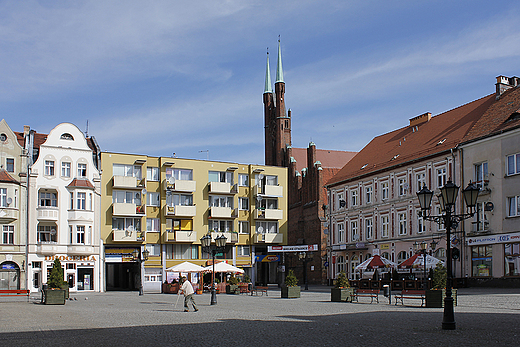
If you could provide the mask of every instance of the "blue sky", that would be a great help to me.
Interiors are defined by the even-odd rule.
[[[435,115],[494,92],[495,76],[520,76],[520,3],[515,1],[328,1],[269,1],[210,0],[206,1],[0,1],[0,114],[15,131],[22,131],[25,124],[44,134],[61,122],[72,122],[84,131],[88,120],[89,134],[96,137],[102,150],[118,152],[203,159],[262,164],[264,160],[262,95],[264,87],[266,50],[269,46],[273,81],[276,67],[277,38],[280,34],[286,87],[286,106],[292,110],[292,138],[294,147],[306,147],[311,140],[321,149],[358,151],[374,137],[407,125],[410,119],[427,111]]]

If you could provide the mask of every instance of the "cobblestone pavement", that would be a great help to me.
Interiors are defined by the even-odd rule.
[[[369,298],[360,298],[358,303],[338,303],[330,301],[330,287],[312,287],[303,292],[300,299],[281,299],[279,290],[270,291],[269,296],[217,295],[218,305],[210,305],[210,294],[194,296],[200,312],[183,312],[183,297],[179,298],[176,308],[177,295],[147,293],[141,297],[135,292],[74,293],[64,306],[41,305],[34,296],[28,303],[24,298],[0,298],[0,346],[171,346],[177,344],[215,346],[371,346],[481,346],[516,346],[520,344],[520,289],[493,289],[473,288],[459,289],[458,304],[455,308],[456,331],[441,330],[443,308],[422,308],[418,300],[405,301],[405,306],[396,306],[380,294],[379,303],[370,304]]]

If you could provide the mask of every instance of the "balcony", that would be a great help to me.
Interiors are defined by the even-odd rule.
[[[67,250],[62,250],[63,247],[67,248],[65,247],[67,246],[58,246],[56,242],[48,242],[46,243],[41,243],[37,245],[36,252],[37,254],[48,255],[53,255],[57,253],[65,252]]]
[[[112,241],[117,242],[134,242],[143,241],[143,236],[141,231],[131,230],[125,229],[127,230],[121,230],[113,229],[113,236]]]
[[[182,192],[195,192],[196,190],[196,181],[186,180],[176,180],[172,183],[171,184],[168,180],[164,180],[164,189],[166,190]]]
[[[275,220],[279,220],[283,219],[283,210],[275,209],[255,209],[254,218],[256,219]]]
[[[215,239],[220,236],[223,235],[225,236],[227,240],[225,241],[228,243],[237,243],[238,241],[238,233],[234,232],[219,232],[211,231],[211,234],[212,242],[215,242]]]
[[[40,221],[57,221],[58,219],[59,213],[59,209],[56,207],[38,207],[37,210],[37,219]]]
[[[9,209],[5,208],[0,210],[0,221],[10,222],[18,219],[18,215],[19,215],[18,209]]]
[[[177,230],[175,231],[167,230],[167,231],[164,235],[164,241],[167,242],[195,242],[198,240],[196,231],[182,231]]]
[[[234,211],[231,207],[210,207],[210,217],[213,218],[232,218],[232,215]]]
[[[143,206],[139,206],[135,204],[131,203],[113,203],[113,210],[112,215],[115,216],[141,216],[145,215],[145,207]]]
[[[230,183],[222,182],[210,182],[209,187],[209,193],[214,194],[237,194],[238,190],[236,185],[231,186],[231,184]]]
[[[254,187],[254,195],[256,196],[260,195],[268,197],[283,197],[283,187],[281,186],[267,185],[263,186],[263,190],[262,188],[256,185]]]
[[[164,212],[165,216],[189,217],[193,217],[196,216],[196,206],[186,206],[182,205],[170,206],[165,205],[167,206],[164,206]]]
[[[80,210],[69,210],[68,213],[68,220],[71,221],[79,221],[77,220],[86,221],[93,221],[94,219],[94,211]]]
[[[139,180],[135,177],[129,176],[113,176],[113,188],[134,189],[138,188],[142,188],[143,187],[138,187],[138,184],[140,184],[141,180]]]
[[[256,234],[254,239],[255,243],[283,243],[283,234],[277,233],[266,233],[264,234]]]
[[[89,255],[94,254],[94,247],[87,245],[69,245],[67,248],[67,254],[76,255]]]

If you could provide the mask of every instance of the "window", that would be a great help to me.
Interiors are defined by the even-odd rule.
[[[193,196],[190,194],[167,194],[166,199],[166,204],[169,206],[177,206],[181,205],[184,206],[193,206]]]
[[[249,176],[246,174],[240,174],[238,175],[239,181],[239,186],[248,186],[249,184]]]
[[[514,243],[512,244],[504,244],[505,254],[505,276],[520,276],[520,243]]]
[[[161,255],[160,250],[160,244],[146,244],[146,250],[148,250],[150,256],[159,256]]]
[[[277,222],[256,221],[256,233],[260,234],[271,233],[278,233],[278,222]]]
[[[425,173],[417,173],[416,176],[416,180],[417,184],[416,189],[417,187],[417,192],[418,192],[422,189],[425,184]]]
[[[446,168],[444,167],[440,168],[439,168],[436,170],[437,174],[437,188],[439,188],[443,187],[446,183]]]
[[[44,166],[44,172],[46,176],[54,176],[54,161],[46,160]]]
[[[39,206],[42,207],[57,207],[57,196],[55,192],[39,192]]]
[[[381,183],[381,196],[382,200],[385,200],[389,198],[389,185],[387,181]]]
[[[112,229],[115,230],[130,230],[141,231],[141,218],[112,218]]]
[[[160,219],[158,218],[147,218],[146,221],[146,229],[147,231],[156,232],[160,232]]]
[[[249,208],[249,199],[247,198],[240,197],[238,198],[239,208],[241,210],[248,210]]]
[[[507,175],[511,175],[520,173],[520,153],[516,154],[507,156]]]
[[[227,171],[222,172],[214,171],[209,171],[208,177],[208,181],[211,182],[216,182],[229,183],[233,186],[233,172]]]
[[[365,230],[366,240],[371,240],[373,237],[373,219],[371,218],[366,218],[365,221]]]
[[[212,207],[226,207],[233,208],[233,197],[225,196],[218,196],[210,195],[209,198],[209,206]]]
[[[14,158],[7,158],[6,161],[6,171],[10,172],[14,172]]]
[[[472,275],[476,277],[488,277],[492,276],[492,245],[487,245],[485,246],[479,246],[471,247],[472,257]]]
[[[437,225],[437,230],[440,231],[444,231],[445,229],[444,223],[443,222],[440,224],[436,223]],[[437,212],[436,214],[438,215],[442,215],[442,213],[440,205],[437,205],[435,208]]]
[[[387,252],[383,252],[381,255],[381,257],[386,259],[389,260],[390,260],[390,254]]]
[[[71,141],[74,140],[73,136],[71,134],[67,133],[63,133],[60,137],[60,139],[69,140]]]
[[[8,207],[7,200],[7,188],[0,188],[0,207]]]
[[[87,176],[87,164],[83,163],[78,163],[77,172],[77,177],[82,178],[88,177]]]
[[[175,168],[175,169],[171,168],[167,168],[166,171],[166,179],[173,177],[177,180],[189,180],[189,181],[193,180],[193,170],[191,169],[179,169]]]
[[[85,244],[85,226],[76,226],[76,244]]]
[[[351,238],[353,242],[359,241],[358,226],[358,225],[357,221],[352,221],[350,222],[351,230]]]
[[[343,255],[339,255],[337,258],[336,269],[336,274],[340,274],[341,272],[345,272],[346,267],[346,263],[345,258]]]
[[[351,198],[351,205],[353,206],[357,206],[358,204],[358,191],[356,190],[351,190],[351,194],[350,192]]]
[[[198,259],[198,247],[194,245],[184,244],[175,244],[171,245],[166,245],[166,258],[169,259]]]
[[[418,232],[419,233],[424,233],[426,231],[426,227],[425,222],[423,218],[423,217],[418,216],[417,218]]]
[[[507,199],[508,217],[511,217],[520,216],[520,196],[514,196],[512,197],[508,197]]]
[[[208,223],[209,230],[215,232],[232,232],[233,230],[233,221],[223,220],[210,220]]]
[[[407,226],[406,213],[398,213],[399,229],[399,235],[406,235],[407,233]]]
[[[113,164],[113,176],[126,176],[135,177],[140,180],[141,178],[141,166],[137,165],[114,164]]]
[[[365,187],[365,203],[368,204],[372,203],[372,193],[373,189],[371,185]]]
[[[176,231],[192,231],[193,229],[193,221],[190,219],[167,219],[166,222],[166,226],[167,232]]]
[[[407,181],[406,183],[406,178],[399,178],[398,181],[398,192],[399,196],[404,196],[406,193],[408,186]]]
[[[159,181],[159,168],[157,167],[147,167],[147,180],[150,181]]]
[[[147,206],[160,206],[160,194],[155,192],[148,192],[147,195]]]
[[[474,166],[475,170],[474,183],[478,188],[482,188],[487,185],[488,179],[488,163],[486,162],[482,162],[484,163],[476,164]]]
[[[14,244],[14,225],[3,225],[3,244]]]
[[[239,221],[239,233],[242,234],[249,234],[250,232],[249,226],[249,222],[245,221]]]
[[[250,256],[250,246],[244,245],[238,245],[236,249],[237,256],[241,256],[245,257]]]
[[[257,207],[260,209],[278,209],[278,199],[272,199],[264,198],[259,202],[257,203]]]
[[[336,239],[337,243],[343,243],[346,241],[345,236],[344,224],[345,223],[341,222],[336,225],[337,229],[337,237]]]
[[[480,202],[475,205],[476,212],[474,216],[474,221],[473,223],[475,227],[474,226],[474,231],[480,232],[488,229],[489,225],[485,211],[485,202]]]
[[[141,197],[140,192],[130,191],[117,190],[113,190],[113,203],[124,203],[135,204],[139,206],[141,205]]]
[[[38,237],[38,241],[39,243],[44,242],[56,242],[56,226],[54,225],[38,225],[37,227]]]
[[[402,251],[398,253],[397,259],[398,263],[400,263],[407,259],[408,257],[407,253],[406,251]]]
[[[79,210],[86,210],[86,193],[82,192],[78,192],[76,195],[76,209]]]
[[[389,236],[389,216],[387,215],[382,215],[381,218],[381,236],[384,238],[388,238]]]
[[[343,192],[339,192],[337,195],[337,197],[338,205],[337,203],[338,208],[342,208],[346,207],[346,201],[343,195]]]
[[[71,177],[71,163],[69,162],[62,162],[61,169],[61,176],[64,177]]]

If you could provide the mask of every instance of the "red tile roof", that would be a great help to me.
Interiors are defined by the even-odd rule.
[[[460,144],[468,132],[495,101],[495,93],[487,96],[431,118],[431,120],[414,127],[407,126],[377,137],[368,144],[333,177],[326,185],[333,185],[355,179],[381,171],[407,164],[411,162],[446,152]]]
[[[46,140],[48,135],[35,132],[34,135],[34,148],[39,148],[41,144],[43,144]],[[16,134],[17,138],[18,141],[21,146],[24,147],[24,133],[22,132],[13,132]]]
[[[94,189],[94,185],[87,179],[80,179],[76,178],[72,180],[72,182],[66,187],[81,187],[85,188]]]
[[[19,184],[19,182],[12,177],[5,169],[0,169],[0,182],[5,183],[14,183]]]
[[[335,168],[339,170],[341,168],[358,153],[356,152],[344,151],[330,150],[326,150],[316,149],[316,154],[317,160],[321,162],[323,168]],[[307,159],[307,148],[296,148],[292,147],[292,154],[296,162],[296,169],[300,171],[308,166]],[[308,164],[314,164],[313,162]]]

